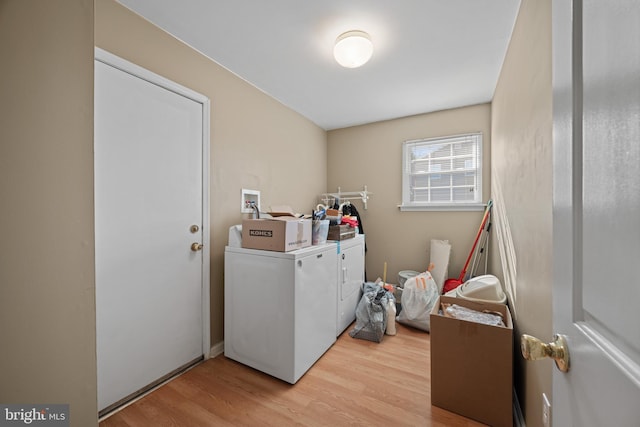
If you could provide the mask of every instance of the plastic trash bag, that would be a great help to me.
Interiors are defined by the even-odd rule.
[[[493,312],[482,312],[465,307],[460,306],[456,304],[452,304],[447,306],[444,311],[444,316],[464,320],[465,320],[492,326],[500,326],[505,327],[505,325],[501,313]]]
[[[356,308],[356,322],[355,326],[349,333],[350,337],[377,342],[381,342],[385,332],[387,321],[387,311],[390,294],[382,287],[374,283],[366,282],[363,289],[363,295]]]
[[[428,271],[410,278],[405,282],[401,300],[402,308],[397,318],[397,322],[429,332],[430,328],[430,313],[439,296],[438,286],[431,275]]]

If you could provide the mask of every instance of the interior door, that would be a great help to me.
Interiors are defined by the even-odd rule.
[[[170,374],[202,358],[206,350],[203,346],[203,262],[203,233],[206,223],[203,219],[203,104],[152,81],[154,76],[147,72],[144,79],[136,75],[137,67],[125,71],[117,66],[95,59],[95,213],[97,368],[99,410],[109,409]]]
[[[637,268],[640,257],[640,25],[640,0],[561,0],[553,2],[554,120],[554,324],[555,332],[567,336],[571,367],[566,374],[554,369],[552,422],[556,426],[637,426],[640,421],[640,285]]]

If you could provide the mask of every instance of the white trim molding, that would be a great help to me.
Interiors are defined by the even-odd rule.
[[[202,104],[202,241],[203,245],[202,254],[203,259],[201,276],[202,280],[202,348],[204,360],[210,359],[210,326],[210,240],[211,233],[210,224],[210,142],[210,100],[206,96],[128,61],[100,48],[94,47],[94,56],[96,60],[180,95]]]
[[[494,220],[493,221],[500,262],[504,281],[503,285],[511,303],[510,305],[511,313],[516,320],[517,318],[516,306],[517,294],[516,282],[517,278],[517,261],[515,248],[503,196],[501,183],[497,173],[493,169],[491,182],[492,192]]]
[[[224,341],[220,341],[212,346],[210,350],[210,358],[214,358],[218,356],[219,355],[224,353]]]

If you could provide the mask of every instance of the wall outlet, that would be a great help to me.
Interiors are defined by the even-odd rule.
[[[542,418],[543,426],[547,427],[551,427],[551,405],[545,393],[543,393],[542,396],[543,403],[542,408]]]

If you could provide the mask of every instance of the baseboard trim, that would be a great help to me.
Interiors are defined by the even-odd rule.
[[[108,410],[107,407],[98,413],[98,422],[101,422],[106,419],[145,397],[156,390],[197,366],[204,360],[204,356],[202,356],[197,359],[179,368],[148,386],[110,406]]]
[[[515,388],[513,390],[513,408],[514,426],[517,427],[526,427],[524,419],[519,402]]]
[[[224,341],[220,341],[212,346],[210,352],[210,358],[213,358],[219,355],[224,353]]]

